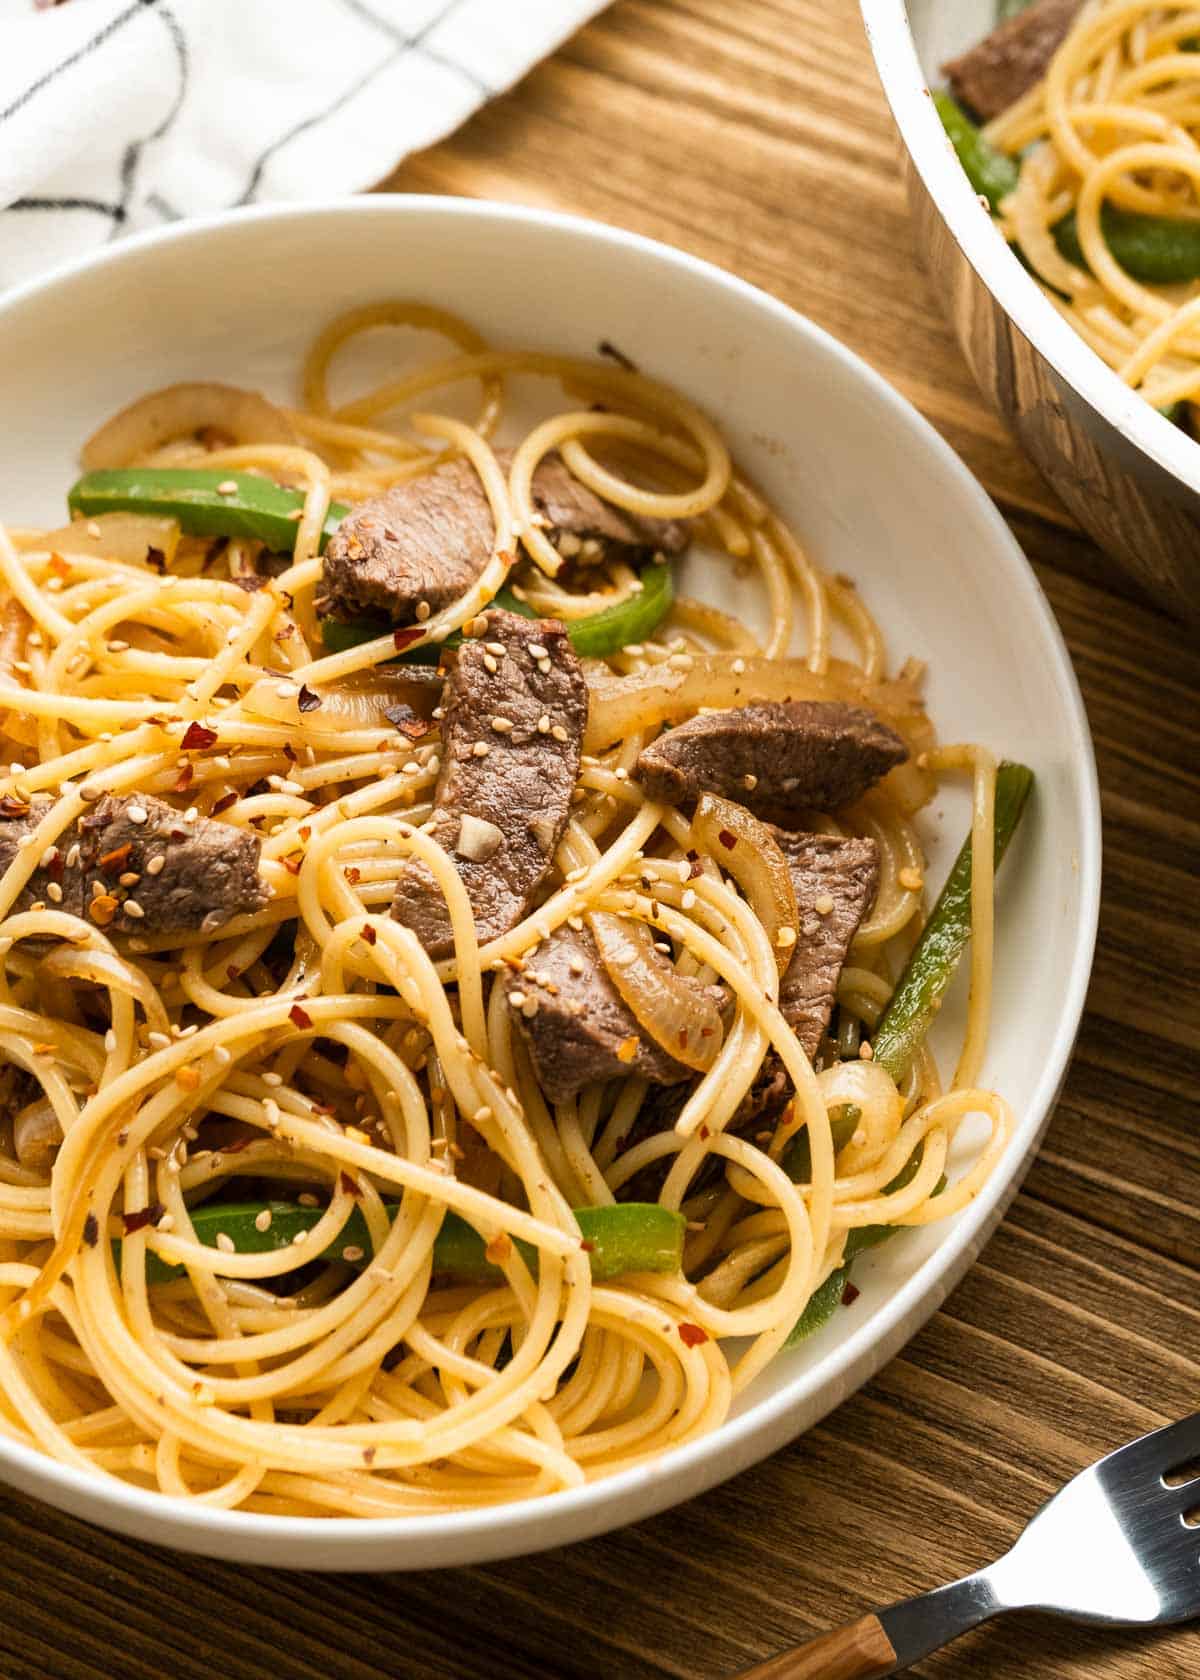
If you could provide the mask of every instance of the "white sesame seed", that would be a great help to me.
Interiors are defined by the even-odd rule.
[[[353,1263],[360,1261],[364,1258],[364,1251],[361,1246],[352,1244],[346,1246],[342,1251],[342,1258],[348,1262]]]
[[[278,1104],[272,1099],[265,1099],[262,1105],[264,1119],[269,1128],[273,1129],[279,1125],[281,1118],[281,1111]]]
[[[746,667],[745,660],[739,657],[733,661],[731,669],[735,675],[740,675],[744,674]]]
[[[515,1009],[521,1009],[524,1005],[526,1001],[526,995],[523,991],[517,990],[511,990],[508,995],[508,1000],[511,1007]]]
[[[781,926],[777,931],[774,942],[779,949],[786,949],[796,944],[797,936],[796,930],[789,926]]]
[[[831,913],[834,907],[833,897],[828,892],[818,896],[813,902],[813,908],[818,915],[825,916]]]
[[[537,729],[539,733],[544,735],[550,732],[551,722],[548,714],[543,714],[539,719],[537,725]]]
[[[296,1232],[292,1239],[292,1244],[296,1246],[301,1245],[307,1241],[310,1234],[308,1230],[303,1229]]]
[[[216,493],[227,496],[236,494],[238,490],[238,485],[236,480],[232,479],[227,479],[218,484]]]
[[[263,1073],[262,1078],[264,1083],[271,1087],[276,1088],[282,1086],[283,1081],[281,1075],[273,1071],[268,1071]]]
[[[688,888],[683,894],[681,898],[681,906],[684,911],[689,911],[695,906],[696,900],[696,895],[694,889]]]
[[[101,798],[104,790],[100,785],[90,781],[86,781],[79,786],[78,793],[85,802],[94,802]]]
[[[168,1232],[174,1229],[175,1223],[174,1216],[168,1212],[164,1212],[157,1221],[155,1229],[164,1232]]]
[[[278,697],[286,699],[293,698],[299,694],[299,685],[289,681],[285,681],[277,684],[275,692]]]
[[[126,812],[128,820],[136,825],[145,824],[148,820],[148,813],[144,807],[140,805],[132,804],[127,807]]]
[[[483,657],[483,662],[486,669],[492,674],[498,673],[498,662],[493,655],[485,653]]]
[[[420,622],[425,622],[431,617],[431,607],[428,601],[422,600],[417,603],[415,610],[415,618]]]
[[[528,650],[530,657],[535,660],[543,660],[549,657],[547,649],[540,644],[529,644]]]
[[[105,1032],[104,1039],[104,1047],[106,1052],[111,1053],[117,1049],[117,1037],[114,1030],[111,1028]]]
[[[141,905],[135,900],[131,898],[127,898],[122,905],[123,913],[135,919],[140,919],[144,918],[145,912]]]
[[[72,845],[67,854],[65,862],[67,867],[73,868],[78,866],[80,859],[80,845],[77,843]]]
[[[231,1237],[226,1232],[219,1232],[216,1236],[216,1245],[219,1250],[226,1253],[231,1253],[235,1252],[235,1245]]]
[[[166,862],[165,854],[159,854],[149,860],[145,866],[145,873],[154,876],[162,872]]]
[[[146,1035],[148,1045],[154,1049],[164,1049],[170,1047],[172,1041],[168,1035],[156,1030],[149,1030]]]
[[[561,742],[566,742],[568,739],[568,732],[562,725],[556,724],[551,727],[550,733],[553,738]]]
[[[572,975],[579,977],[583,975],[586,971],[586,964],[578,957],[572,957],[569,962],[568,967]]]
[[[317,1207],[319,1203],[317,1196],[311,1192],[301,1192],[297,1198],[299,1204],[308,1207]]]
[[[539,1006],[539,1001],[536,996],[528,995],[520,1008],[524,1017],[528,1019],[532,1018],[537,1014]]]
[[[490,642],[484,644],[485,651],[498,659],[504,657],[506,653],[505,645],[497,642]]]
[[[752,773],[746,773],[742,779],[743,785],[747,791],[752,791],[756,788],[758,781],[757,776]]]
[[[270,1228],[273,1216],[272,1211],[269,1207],[261,1210],[255,1217],[254,1223],[256,1228],[259,1232],[264,1232]]]
[[[87,534],[94,539],[100,538],[102,534],[101,528],[96,520],[88,520],[86,528]]]
[[[198,806],[192,805],[184,811],[182,820],[186,823],[194,823],[197,819],[199,815]]]
[[[52,902],[57,903],[61,903],[63,899],[63,892],[62,887],[57,883],[52,881],[48,883],[46,890],[47,895]]]
[[[473,744],[472,751],[474,757],[482,759],[487,756],[491,750],[489,744],[483,741],[477,741]]]
[[[671,668],[681,671],[690,671],[693,666],[693,658],[686,653],[672,654],[667,662]]]
[[[219,1045],[215,1047],[213,1052],[214,1058],[220,1065],[228,1065],[232,1060],[232,1053],[227,1046]]]
[[[503,734],[512,731],[513,724],[511,720],[502,716],[493,716],[491,720],[491,727],[495,732]]]

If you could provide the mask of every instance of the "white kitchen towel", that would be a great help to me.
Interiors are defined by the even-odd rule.
[[[605,4],[604,0],[62,0],[0,0],[0,287],[128,232],[236,205],[337,196],[374,186],[403,156],[448,134],[487,100],[506,89]]]

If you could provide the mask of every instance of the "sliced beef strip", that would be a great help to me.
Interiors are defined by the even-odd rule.
[[[810,1059],[814,1056],[832,1016],[839,978],[857,929],[875,901],[879,872],[879,851],[875,840],[792,832],[776,828],[772,832],[788,864],[798,909],[798,938],[793,957],[780,982],[780,1010]]]
[[[560,456],[553,453],[544,457],[535,471],[531,487],[534,506],[550,524],[552,539],[557,532],[559,549],[568,560],[577,553],[576,544],[594,539],[605,553],[615,549],[678,554],[686,548],[690,539],[690,524],[686,520],[643,517],[606,502],[574,476]]]
[[[833,810],[854,800],[909,755],[902,739],[870,712],[839,702],[786,701],[757,703],[733,709],[701,714],[665,732],[640,753],[634,775],[650,798],[672,804],[692,801],[706,790],[737,802],[764,819],[786,825],[805,809]]]
[[[568,819],[571,795],[577,782],[588,703],[587,685],[563,624],[555,620],[534,620],[491,608],[485,635],[462,643],[445,685],[442,759],[429,832],[453,859],[470,898],[481,944],[500,936],[522,920],[547,873]],[[402,868],[392,913],[416,933],[435,960],[449,954],[453,944],[446,904],[428,869],[413,860]]]
[[[216,820],[200,818],[186,823],[178,810],[151,796],[105,796],[79,817],[35,871],[17,899],[15,909],[27,910],[40,901],[121,933],[161,933],[216,930],[237,915],[253,912],[267,902],[268,892],[258,872],[259,838]],[[24,812],[0,813],[0,873],[13,861],[23,837],[33,831],[53,802],[40,797]],[[48,890],[53,883],[61,890],[61,900]]]
[[[601,962],[590,932],[561,927],[531,956],[524,973],[511,975],[505,983],[528,1045],[542,1091],[553,1102],[569,1099],[590,1082],[637,1075],[659,1085],[672,1085],[692,1077],[689,1069],[644,1035]],[[527,1017],[519,1007],[521,998],[536,1002],[536,1013]]]
[[[956,98],[982,120],[990,120],[1011,106],[1040,80],[1082,6],[1082,0],[1040,0],[1035,4],[1002,23],[974,47],[942,66]]]
[[[421,601],[435,613],[463,595],[481,574],[491,554],[495,527],[480,479],[470,462],[460,457],[359,505],[345,518],[326,546],[318,613],[343,618],[379,616],[392,624],[411,624]],[[539,465],[533,477],[533,500],[569,558],[589,539],[599,542],[602,550],[679,552],[688,543],[688,523],[640,518],[605,502],[572,476],[560,457],[550,454]],[[500,451],[501,463],[507,465],[511,453]]]

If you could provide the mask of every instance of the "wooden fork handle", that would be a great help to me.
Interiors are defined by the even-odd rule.
[[[737,1680],[874,1680],[893,1673],[898,1657],[877,1616],[868,1615],[843,1628],[833,1631],[744,1672]]]

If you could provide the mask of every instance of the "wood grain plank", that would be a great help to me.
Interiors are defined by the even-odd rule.
[[[0,1680],[317,1680],[596,1680],[715,1680],[881,1604],[975,1568],[1010,1543],[1031,1511],[1065,1478],[1131,1434],[1195,1405],[1200,1344],[1200,1137],[1193,1094],[1200,1039],[1200,956],[1195,887],[1200,871],[1200,649],[1139,596],[1136,587],[1077,532],[998,422],[986,411],[911,255],[893,138],[852,0],[619,0],[529,78],[443,144],[408,161],[387,184],[392,191],[444,191],[575,210],[682,246],[762,285],[849,343],[923,410],[1001,504],[1061,624],[1085,693],[1104,794],[1106,867],[1100,949],[1076,1057],[1044,1149],[996,1239],[943,1310],[867,1388],[804,1438],[721,1489],[635,1528],[562,1551],[459,1573],[371,1577],[286,1576],[187,1558],[97,1532],[13,1495],[0,1495]],[[1200,1642],[1186,1629],[1151,1640],[1023,1618],[982,1631],[920,1667],[931,1680],[1200,1680]]]

